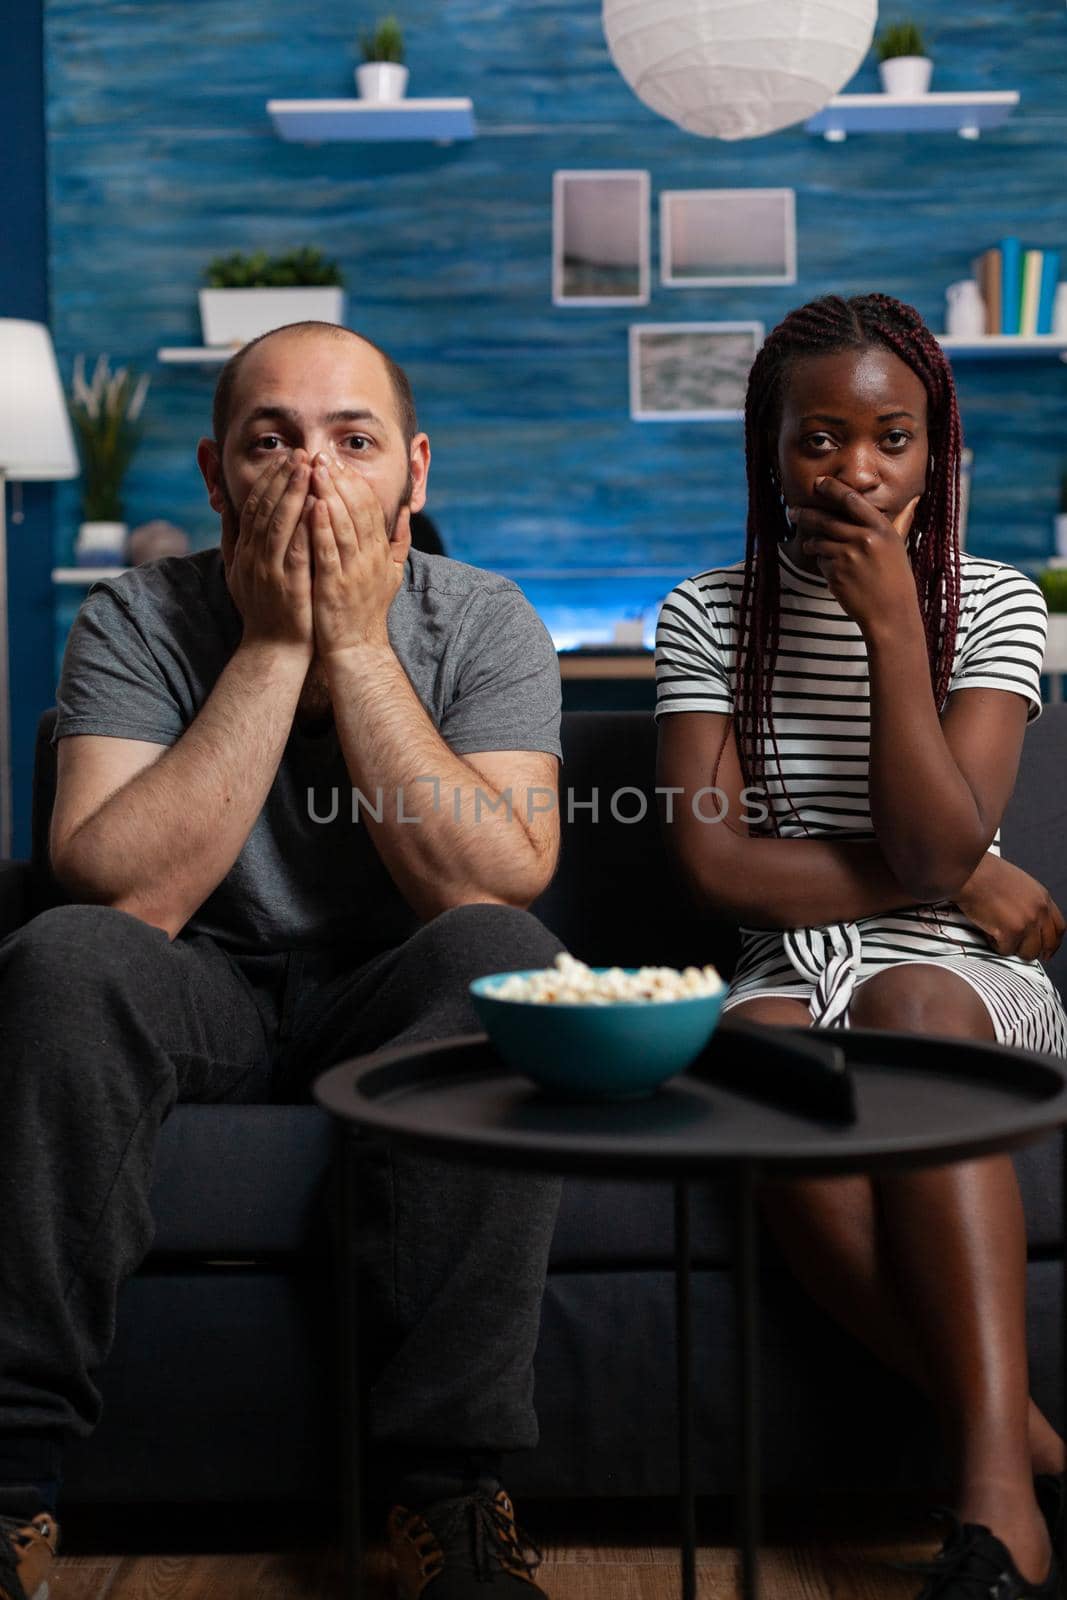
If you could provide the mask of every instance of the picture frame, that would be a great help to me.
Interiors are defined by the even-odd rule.
[[[974,451],[969,447],[964,447],[961,452],[960,493],[960,501],[958,525],[958,544],[961,551],[966,550],[966,543],[974,460]]]
[[[651,288],[650,239],[651,182],[648,171],[628,169],[608,170],[559,169],[553,173],[553,229],[552,304],[567,307],[635,306],[649,303]]]
[[[797,282],[796,190],[789,188],[750,189],[666,190],[660,195],[660,273],[662,285],[671,288],[786,285]]]
[[[764,338],[764,323],[756,321],[631,323],[629,333],[630,377],[630,414],[633,421],[724,421],[743,420],[748,373]]]

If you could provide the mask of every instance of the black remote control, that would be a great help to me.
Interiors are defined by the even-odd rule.
[[[855,1085],[841,1045],[807,1037],[804,1029],[738,1022],[717,1030],[688,1070],[706,1080],[719,1083],[738,1093],[770,1102],[815,1119],[847,1123],[856,1121]]]

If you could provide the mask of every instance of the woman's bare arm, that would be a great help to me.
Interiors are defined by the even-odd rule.
[[[762,838],[750,836],[744,817],[753,817],[755,800],[746,807],[741,769],[731,719],[722,713],[677,712],[660,718],[657,787],[679,791],[660,803],[668,852],[699,903],[754,928],[793,928],[849,920],[924,903],[909,895],[894,878],[876,841]],[[699,793],[713,783],[725,795],[726,813],[723,821],[700,820],[701,816],[714,817],[722,802]],[[717,776],[712,776],[719,745],[723,745]]]

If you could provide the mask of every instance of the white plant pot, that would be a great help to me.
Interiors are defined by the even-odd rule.
[[[122,565],[125,559],[128,531],[128,523],[117,521],[88,521],[80,524],[75,549],[75,564],[83,567]]]
[[[263,288],[200,289],[199,304],[204,343],[208,346],[237,346],[279,327],[303,321],[320,321],[343,325],[345,316],[345,290],[336,286]]]
[[[899,56],[879,63],[879,72],[883,92],[890,95],[909,97],[924,95],[929,91],[933,67],[932,59],[919,56]]]
[[[1051,613],[1048,618],[1048,632],[1044,662],[1045,672],[1067,672],[1067,613]]]
[[[401,64],[381,62],[363,63],[355,69],[355,76],[358,94],[364,100],[380,102],[394,102],[404,99],[409,76],[409,69]]]

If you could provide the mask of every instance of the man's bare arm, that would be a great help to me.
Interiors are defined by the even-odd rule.
[[[228,587],[243,620],[243,638],[196,718],[174,745],[157,754],[141,742],[75,735],[60,742],[58,788],[51,833],[52,868],[71,892],[83,899],[115,906],[161,928],[173,939],[233,865],[260,812],[280,764],[312,653],[310,550],[305,514],[309,476],[306,453],[298,450],[271,461],[245,499],[238,528],[223,525],[234,551],[226,573]]]
[[[559,843],[558,766],[555,756],[532,751],[498,751],[458,756],[447,746],[421,705],[397,657],[388,644],[354,647],[329,658],[328,671],[339,738],[352,781],[382,818],[360,810],[385,866],[412,907],[424,920],[461,903],[492,902],[526,906],[545,888],[554,870]]]
[[[195,720],[173,747],[148,746],[140,742],[94,736],[73,736],[60,740],[57,796],[51,830],[51,859],[57,878],[79,899],[116,906],[164,930],[172,940],[230,870],[262,809],[283,754],[306,671],[306,657],[255,643],[239,646]]]
[[[407,507],[398,513],[402,536],[395,541],[387,534],[381,503],[360,474],[339,463],[315,465],[310,533],[315,564],[313,603],[316,645],[326,673],[340,741],[352,783],[377,806],[377,791],[383,792],[380,820],[363,812],[379,854],[404,897],[424,920],[461,903],[485,902],[527,906],[551,879],[559,847],[556,757],[535,751],[493,751],[461,757],[450,749],[426,713],[389,641],[387,615],[403,580],[403,564],[396,555],[408,548]]]
[[[673,713],[660,721],[657,786],[676,791],[662,807],[672,820],[664,822],[667,848],[698,902],[751,928],[795,928],[855,919],[921,904],[894,878],[876,841],[751,837],[744,821],[766,798],[745,793],[734,733],[723,713]],[[726,800],[726,816],[714,821],[724,803],[716,797],[699,793],[714,783]],[[712,764],[722,744],[718,774],[712,779]]]

